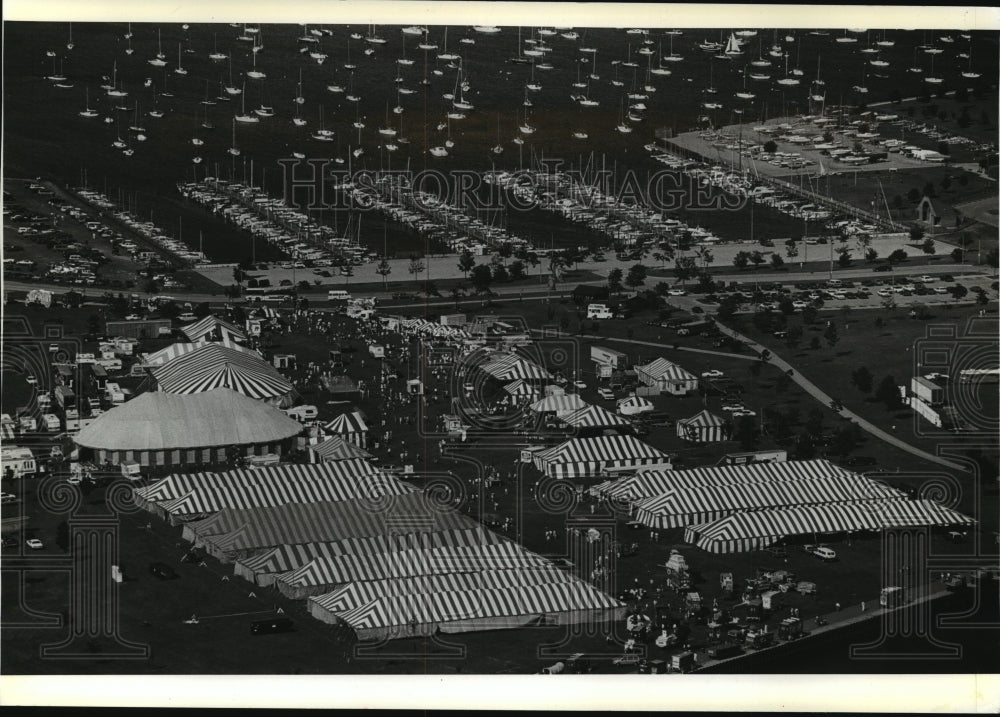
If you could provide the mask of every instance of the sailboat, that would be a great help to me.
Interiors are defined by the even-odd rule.
[[[174,72],[180,75],[187,75],[187,70],[182,67],[182,48],[181,43],[178,43],[178,65]]]
[[[231,95],[233,96],[242,94],[242,89],[235,86],[233,82],[232,73],[232,60],[230,57],[229,64],[229,84],[224,88],[227,95]]]
[[[661,60],[664,60],[672,62],[679,62],[683,60],[683,57],[677,54],[673,50],[673,40],[674,34],[670,32],[670,52],[667,56],[663,57],[661,52]]]
[[[325,129],[324,116],[324,108],[321,104],[320,109],[320,128],[312,136],[312,138],[318,141],[328,142],[333,141],[334,131]]]
[[[98,116],[99,113],[95,110],[91,109],[89,105],[89,86],[86,91],[86,100],[85,109],[79,112],[79,115],[83,117],[92,118]]]
[[[385,39],[377,35],[374,23],[370,29],[369,35],[365,39],[365,41],[371,44],[381,45],[386,43]]]
[[[797,78],[789,76],[788,69],[788,55],[787,51],[784,55],[785,59],[785,64],[786,76],[776,81],[779,85],[790,86],[800,85],[800,82]]]
[[[391,125],[389,121],[389,116],[388,105],[386,105],[386,119],[385,126],[378,129],[378,133],[383,136],[388,137],[392,137],[396,136],[397,132]]]
[[[154,87],[153,96],[153,101],[154,109],[149,112],[149,116],[156,118],[161,118],[165,115],[162,110],[158,109],[157,102],[157,93]]]
[[[166,65],[165,57],[162,52],[162,46],[160,38],[160,32],[158,29],[158,52],[156,56],[148,61],[148,64],[158,67],[162,67]]]
[[[215,35],[213,35],[213,52],[209,54],[209,59],[213,61],[221,61],[227,59],[227,55],[224,53],[220,53],[217,49],[217,39]]]
[[[256,54],[253,54],[252,61],[253,59],[253,69],[246,72],[246,76],[252,79],[262,79],[266,77],[265,73],[256,69]]]
[[[620,119],[619,123],[616,127],[616,129],[619,133],[626,134],[632,132],[632,127],[627,124],[624,117],[625,111],[624,112],[625,101],[623,97],[622,104],[622,108],[620,114]]]
[[[413,65],[414,61],[406,57],[406,50],[405,35],[404,33],[402,43],[402,56],[396,60],[397,64],[404,66],[409,66]]]
[[[235,117],[233,121],[232,134],[232,145],[228,151],[231,155],[236,156],[240,156],[240,151],[237,146],[236,137],[236,122]]]
[[[72,24],[70,21],[69,26],[69,38],[66,46],[68,50],[73,50],[75,46],[72,37]]]
[[[425,51],[432,51],[438,48],[437,44],[430,42],[428,36],[429,30],[426,26],[422,30],[423,38],[423,42],[418,44],[418,48]]]
[[[735,93],[736,97],[749,100],[754,99],[756,95],[747,89],[747,69],[745,65],[743,75],[743,90]]]
[[[861,94],[865,94],[869,91],[866,85],[866,69],[865,65],[862,65],[862,79],[860,85],[855,85],[853,88],[855,91]]]
[[[130,55],[134,54],[134,50],[131,44],[131,33],[127,38],[127,47],[125,51],[126,55]]]
[[[502,154],[504,150],[501,140],[500,116],[498,112],[497,127],[497,143],[492,149],[493,154],[498,155]]]
[[[261,89],[261,103],[260,107],[255,109],[254,112],[258,117],[272,117],[274,114],[274,110],[272,106],[264,105],[264,90],[262,84]]]
[[[931,84],[941,84],[944,80],[934,75],[934,56],[932,53],[931,58],[931,66],[930,75],[924,77],[924,81]]]
[[[235,121],[243,123],[257,123],[260,121],[258,117],[252,114],[247,114],[245,108],[245,87],[241,90],[242,100],[241,109],[241,113],[235,116]]]
[[[968,55],[969,65],[967,70],[962,72],[961,75],[962,77],[970,79],[975,79],[980,78],[981,74],[972,70],[972,54],[971,35],[969,38],[969,50]]]
[[[437,59],[444,61],[451,61],[459,59],[459,56],[453,53],[449,53],[447,50],[447,39],[448,27],[446,26],[444,30],[444,37],[442,47],[442,53],[437,55]]]
[[[530,124],[529,118],[528,114],[529,114],[527,107],[525,113],[524,123],[519,126],[519,131],[523,134],[527,135],[532,134],[536,131],[536,128]]]
[[[913,64],[908,68],[908,72],[916,74],[920,74],[923,72],[923,68],[918,64],[917,59],[917,48],[914,48],[914,55]]]
[[[452,101],[452,106],[456,109],[465,111],[474,109],[473,104],[467,101],[464,97],[464,92],[468,85],[463,79],[463,71],[460,63],[457,74],[456,79],[455,97]]]
[[[106,86],[106,92],[109,97],[126,97],[128,93],[122,89],[117,89],[117,64],[115,61],[113,69],[113,74],[110,86]]]
[[[740,42],[734,34],[731,34],[725,48],[724,53],[726,56],[733,57],[742,55],[743,53]]]

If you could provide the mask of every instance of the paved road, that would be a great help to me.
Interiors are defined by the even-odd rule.
[[[866,432],[879,439],[924,460],[958,470],[967,471],[967,467],[924,451],[884,431],[848,409],[843,409],[838,412],[842,417],[850,419]],[[793,372],[791,378],[808,393],[828,407],[833,399],[804,376],[798,370],[772,351],[769,362],[780,369]],[[743,335],[717,322],[716,327],[723,333],[745,344],[753,351],[758,354],[767,348]]]

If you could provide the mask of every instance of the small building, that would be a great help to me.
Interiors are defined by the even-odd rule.
[[[142,319],[138,320],[108,321],[106,325],[106,335],[140,339],[157,338],[164,334],[169,335],[172,331],[172,323],[170,319]]]
[[[610,378],[616,370],[624,367],[627,357],[625,353],[597,345],[591,347],[591,359],[595,365],[595,372],[599,378]]]
[[[297,358],[295,354],[275,354],[272,358],[273,366],[277,369],[295,369]]]
[[[920,222],[931,227],[937,226],[941,220],[941,216],[939,212],[931,198],[925,195],[918,204],[917,209],[917,217]]]
[[[467,322],[467,315],[463,313],[456,313],[454,314],[443,314],[440,318],[440,324],[444,326],[464,326]]]
[[[719,442],[727,440],[729,432],[727,421],[705,410],[687,419],[678,420],[676,424],[677,437],[687,441],[701,443]]]
[[[945,385],[943,379],[939,378],[933,378],[926,376],[916,376],[911,379],[911,394],[918,399],[931,406],[939,406],[943,404],[945,400]]]
[[[780,449],[763,451],[733,453],[724,455],[716,465],[722,466],[735,465],[745,465],[753,463],[768,463],[785,462],[788,460],[787,455],[787,451]]]
[[[0,462],[2,466],[4,477],[15,479],[34,475],[39,470],[34,456],[30,448],[15,446],[3,446],[0,450]]]

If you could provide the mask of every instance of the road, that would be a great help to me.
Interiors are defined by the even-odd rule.
[[[768,348],[717,322],[716,327],[724,334],[743,343],[752,351],[758,354],[765,350],[771,351],[768,363],[784,371],[792,371],[790,378],[817,400],[829,406],[833,399],[803,375],[797,369]],[[839,415],[852,421],[869,434],[893,446],[925,460],[957,470],[968,471],[967,466],[953,462],[922,450],[881,429],[855,413],[845,408],[839,411]]]

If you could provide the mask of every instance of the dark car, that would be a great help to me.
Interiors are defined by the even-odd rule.
[[[873,272],[884,272],[893,271],[892,265],[880,265],[873,268]]]
[[[173,579],[177,577],[176,572],[168,564],[161,562],[154,562],[149,565],[150,574],[163,580]]]
[[[875,465],[877,462],[875,458],[867,456],[855,456],[849,458],[845,461],[845,465],[853,467],[868,466]]]
[[[730,643],[710,647],[708,651],[708,656],[713,659],[725,659],[739,655],[743,653],[742,647],[738,645]]]
[[[292,631],[294,623],[291,619],[277,617],[268,619],[253,621],[250,625],[250,634],[255,635],[282,633]]]

